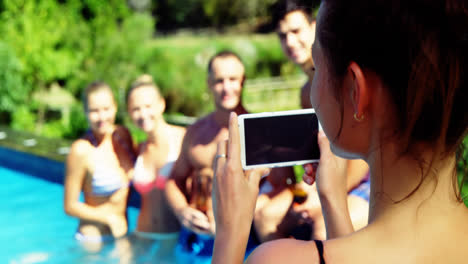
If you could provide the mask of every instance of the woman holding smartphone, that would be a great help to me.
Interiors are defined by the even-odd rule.
[[[111,89],[107,84],[100,82],[94,82],[88,86],[84,92],[83,102],[90,128],[84,136],[73,143],[66,162],[66,169],[64,197],[64,208],[66,213],[80,220],[75,236],[77,240],[99,245],[103,242],[126,234],[128,228],[126,216],[126,211],[129,181],[128,175],[132,170],[135,157],[131,136],[126,128],[115,124],[115,118],[117,111],[117,106]],[[84,194],[84,203],[79,200],[82,190]]]
[[[315,68],[315,74],[311,89],[311,101],[324,130],[318,136],[321,155],[318,167],[306,166],[305,182],[316,182],[325,219],[328,240],[307,242],[285,239],[263,244],[249,256],[248,263],[467,263],[468,210],[460,196],[460,184],[466,184],[467,174],[460,182],[457,178],[456,163],[463,162],[461,143],[468,131],[468,116],[465,105],[468,100],[468,7],[466,1],[442,0],[409,1],[391,0],[362,0],[350,1],[326,0],[321,3],[318,15],[316,36],[312,51]],[[244,173],[240,164],[237,117],[231,115],[229,145],[219,145],[213,195],[217,234],[215,244],[213,263],[242,263],[249,229],[254,210],[261,170]],[[344,158],[362,158],[369,164],[371,181],[369,225],[355,233],[352,227],[346,201],[346,181],[342,173],[330,174],[330,170],[341,171],[345,160],[333,156],[332,153]]]
[[[165,109],[165,101],[150,75],[143,75],[134,83],[128,92],[127,99],[127,106],[129,115],[136,126],[146,133],[147,139],[138,146],[138,157],[136,161],[132,180],[134,188],[141,196],[141,206],[135,233],[136,237],[151,240],[163,240],[162,245],[167,249],[159,251],[171,251],[177,242],[180,226],[178,221],[168,204],[164,194],[165,184],[174,163],[178,157],[186,128],[167,124],[162,116]]]

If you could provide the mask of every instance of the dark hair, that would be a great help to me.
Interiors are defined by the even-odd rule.
[[[218,58],[222,58],[233,57],[235,58],[245,67],[243,62],[239,55],[236,53],[232,51],[228,50],[222,50],[211,57],[208,63],[208,67],[207,68],[208,74],[211,74],[212,70],[212,65],[215,59]]]
[[[126,94],[126,102],[128,103],[129,98],[132,92],[137,89],[143,87],[147,87],[151,88],[155,90],[158,96],[162,97],[161,93],[159,88],[153,80],[152,76],[148,74],[144,74],[140,76],[131,84],[131,85]]]
[[[105,90],[109,92],[112,96],[114,103],[116,103],[115,97],[113,92],[111,88],[107,83],[100,81],[95,81],[91,83],[85,88],[85,89],[82,94],[82,100],[85,111],[89,110],[88,109],[88,99],[89,95],[93,93],[98,91]]]
[[[271,13],[272,26],[277,27],[280,21],[284,19],[288,14],[297,11],[302,12],[308,21],[311,23],[316,20],[313,11],[318,5],[319,1],[315,0],[311,1],[301,0],[279,0],[270,7]]]
[[[336,80],[342,80],[352,60],[365,70],[369,70],[379,75],[386,86],[395,110],[397,124],[395,130],[401,141],[401,154],[410,153],[414,154],[414,143],[427,143],[436,146],[436,152],[443,156],[456,152],[467,133],[468,119],[466,108],[468,83],[468,8],[466,1],[446,0],[357,0],[353,1],[343,0],[324,0],[317,35],[329,63],[329,70]],[[341,101],[339,86],[335,85],[335,95]]]

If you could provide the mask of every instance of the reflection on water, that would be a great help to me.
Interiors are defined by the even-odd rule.
[[[204,257],[196,256],[188,252],[183,250],[181,246],[177,243],[178,239],[177,237],[169,239],[158,240],[154,239],[142,238],[132,234],[124,238],[118,239],[112,242],[107,242],[103,244],[98,252],[92,252],[88,251],[89,247],[91,243],[87,241],[88,245],[82,244],[81,250],[83,253],[80,259],[77,259],[76,263],[117,263],[121,264],[138,263],[152,263],[169,264],[178,263],[182,264],[187,263],[194,264],[211,263],[211,257]]]
[[[195,264],[210,263],[211,258],[204,258],[183,251],[181,246],[177,244],[178,238],[170,240],[160,240],[140,238],[132,234],[126,237],[100,245],[84,244],[73,237],[78,225],[78,220],[66,215],[63,210],[63,185],[53,183],[16,171],[5,168],[0,166],[0,173],[2,180],[0,187],[0,244],[0,263],[17,264],[48,263],[76,263],[97,264],[116,263],[120,264],[133,263],[184,263]],[[134,231],[139,210],[130,206],[128,211],[129,229]]]

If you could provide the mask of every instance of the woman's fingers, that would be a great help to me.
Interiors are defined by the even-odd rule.
[[[233,112],[232,111],[230,115],[229,126],[229,140],[227,156],[228,160],[231,165],[241,167],[240,150],[240,140],[237,114]]]
[[[303,165],[305,172],[303,175],[303,179],[307,184],[311,185],[315,182],[316,176],[317,166],[318,168],[318,163],[309,163],[311,164],[307,164]]]
[[[224,140],[220,142],[219,142],[217,146],[217,150],[214,162],[214,166],[213,170],[215,173],[216,174],[220,174],[220,170],[222,170],[223,169],[226,162],[227,156],[227,150],[228,140]]]
[[[319,130],[317,138],[318,140],[318,144],[320,149],[321,157],[325,155],[326,156],[330,154],[331,153],[330,144],[330,143],[324,132],[321,130]]]

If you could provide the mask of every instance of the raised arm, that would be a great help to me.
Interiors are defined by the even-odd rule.
[[[322,208],[322,212],[325,222],[327,234],[327,239],[343,236],[354,232],[354,230],[348,208],[348,195],[347,176],[346,172],[347,168],[347,160],[338,157],[331,152],[330,145],[328,140],[322,130],[318,136],[318,141],[320,149],[321,155],[319,163],[316,168],[310,164],[306,164],[304,178],[305,182],[312,184],[315,180]]]
[[[66,162],[66,172],[64,186],[64,209],[66,214],[83,220],[92,221],[110,226],[114,236],[118,237],[126,233],[127,230],[125,218],[117,216],[112,211],[107,210],[105,206],[96,207],[90,206],[80,201],[79,199],[87,171],[87,167],[86,162],[89,155],[89,148],[84,141],[78,140],[72,146]]]

